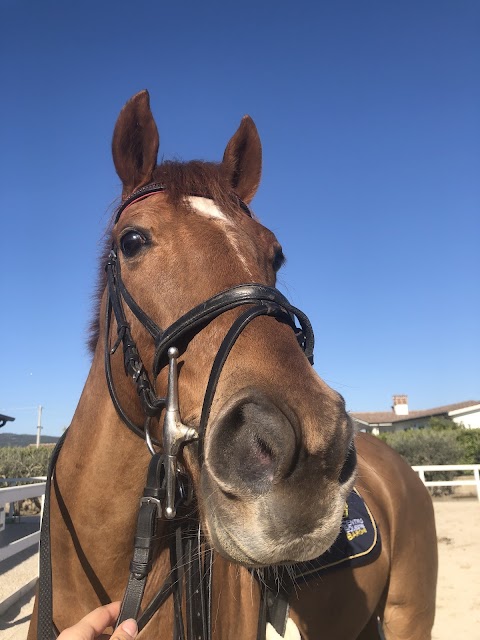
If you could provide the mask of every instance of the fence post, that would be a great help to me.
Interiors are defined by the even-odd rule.
[[[478,466],[474,468],[474,476],[476,484],[477,493],[477,497],[480,502],[480,470]]]

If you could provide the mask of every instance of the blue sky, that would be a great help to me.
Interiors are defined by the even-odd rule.
[[[0,197],[3,228],[0,271],[2,355],[0,373],[0,412],[15,416],[14,432],[35,433],[37,406],[43,404],[44,433],[57,434],[69,424],[91,363],[85,345],[101,235],[121,190],[110,156],[111,134],[119,111],[131,94],[148,87],[161,138],[160,157],[221,159],[226,144],[246,112],[255,119],[265,151],[263,181],[253,206],[261,221],[277,233],[289,261],[280,276],[280,288],[311,317],[316,333],[316,367],[321,376],[344,395],[350,410],[387,410],[393,393],[408,393],[411,407],[419,409],[480,397],[479,350],[480,66],[480,4],[475,0],[293,2],[131,2],[107,0],[77,3],[0,0],[0,57],[2,86],[0,106]]]

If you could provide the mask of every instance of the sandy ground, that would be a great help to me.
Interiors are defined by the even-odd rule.
[[[439,549],[439,576],[436,619],[432,640],[480,640],[480,549],[478,545],[478,534],[480,530],[480,502],[476,499],[450,499],[434,501]],[[28,594],[0,618],[0,640],[25,640],[27,634],[29,618],[33,607],[33,595]]]
[[[480,528],[480,502],[476,499],[434,501],[439,552],[439,577],[437,593],[437,610],[433,636],[433,640],[480,640],[480,548],[478,543]]]
[[[0,616],[0,640],[25,640],[27,636],[30,619],[32,614],[34,598],[33,591],[24,596],[2,616]]]

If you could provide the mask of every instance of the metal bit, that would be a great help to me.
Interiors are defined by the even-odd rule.
[[[179,353],[177,347],[169,347],[168,352],[169,364],[168,385],[163,433],[163,448],[165,459],[166,502],[164,512],[166,519],[172,519],[176,516],[175,498],[177,475],[177,457],[180,449],[186,442],[198,439],[198,433],[192,428],[188,427],[182,423],[179,410],[177,360]]]

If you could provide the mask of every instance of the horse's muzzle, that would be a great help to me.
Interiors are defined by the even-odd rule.
[[[205,458],[201,473],[200,506],[205,529],[216,550],[229,559],[252,567],[309,560],[323,553],[334,541],[338,533],[346,499],[355,478],[356,456],[352,440],[353,426],[346,413],[340,409],[318,422],[317,431],[321,433],[330,418],[330,436],[323,448],[309,451],[302,435],[305,430],[294,411],[257,389],[248,388],[237,392],[220,410],[209,425],[205,441]]]

